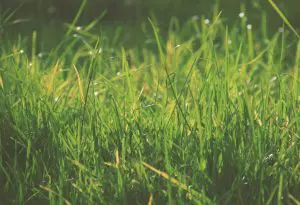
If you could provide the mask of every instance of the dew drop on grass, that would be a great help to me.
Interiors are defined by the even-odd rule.
[[[240,12],[239,15],[240,19],[241,18],[245,17],[245,13],[244,12]]]
[[[248,183],[246,176],[243,176],[242,179],[243,184],[245,185],[249,184]]]
[[[204,22],[204,23],[208,25],[210,22],[210,20],[209,19],[205,19]]]
[[[147,39],[145,42],[145,44],[151,44],[155,42],[153,39]]]
[[[197,15],[194,15],[192,18],[193,21],[197,21],[201,18]]]
[[[271,78],[270,81],[271,82],[275,81],[276,79],[277,81],[277,77],[275,76]]]
[[[283,33],[284,32],[284,28],[282,27],[281,27],[277,30],[281,33]]]
[[[273,155],[272,153],[264,157],[263,161],[268,164],[271,165],[275,163],[275,158],[274,153]]]

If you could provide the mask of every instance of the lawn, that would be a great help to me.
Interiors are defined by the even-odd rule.
[[[167,28],[160,29],[154,17],[142,24],[139,31],[145,42],[122,46],[122,35],[131,36],[119,27],[107,33],[97,30],[100,18],[80,27],[76,25],[76,19],[66,26],[60,42],[47,51],[40,51],[40,32],[33,31],[30,36],[20,36],[15,40],[0,39],[1,46],[0,59],[0,204],[201,204],[300,204],[300,75],[300,43],[298,34],[281,12],[277,10],[283,21],[282,27],[276,33],[267,30],[268,18],[262,16],[260,25],[252,25],[247,19],[247,12],[241,11],[232,25],[227,25],[225,17],[216,9],[210,17],[192,17],[184,23],[173,17]]]

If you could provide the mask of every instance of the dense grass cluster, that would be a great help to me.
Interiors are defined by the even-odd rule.
[[[300,126],[300,88],[299,84],[300,42],[294,34],[285,29],[271,35],[267,34],[266,21],[262,20],[262,27],[247,25],[246,18],[241,14],[235,25],[229,28],[216,11],[211,20],[194,18],[182,25],[174,18],[164,36],[152,20],[143,26],[144,35],[149,40],[143,45],[124,48],[115,46],[116,36],[105,37],[94,28],[96,21],[83,27],[70,26],[70,31],[55,48],[46,53],[36,51],[39,33],[34,32],[30,38],[22,37],[11,43],[1,38],[0,70],[0,203],[9,204],[205,204],[299,204],[300,164]]]

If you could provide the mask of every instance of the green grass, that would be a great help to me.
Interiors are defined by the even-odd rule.
[[[234,26],[227,26],[220,13],[215,11],[208,24],[203,20],[192,19],[182,25],[174,17],[167,31],[160,31],[153,19],[141,26],[148,43],[122,48],[118,42],[121,32],[107,37],[94,30],[95,21],[77,31],[75,21],[68,28],[60,43],[47,53],[39,55],[36,50],[39,44],[39,32],[33,32],[30,38],[20,37],[15,41],[5,41],[1,38],[0,70],[0,200],[5,204],[211,204],[300,204],[300,188],[300,83],[299,71],[300,63],[300,41],[291,31],[285,30],[268,36],[266,30],[255,24],[248,30],[246,20],[238,18]],[[266,25],[266,19],[262,18],[262,25]]]

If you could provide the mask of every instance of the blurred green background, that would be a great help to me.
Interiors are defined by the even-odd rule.
[[[239,12],[244,9],[249,23],[255,28],[259,30],[263,14],[267,16],[267,25],[270,31],[278,31],[278,28],[282,26],[282,21],[267,0],[249,0],[247,1],[235,0],[141,0],[88,0],[83,12],[77,24],[79,26],[84,25],[101,15],[105,11],[107,12],[101,21],[101,25],[105,31],[110,30],[114,32],[116,28],[121,26],[124,31],[130,27],[129,32],[132,39],[136,35],[140,35],[141,23],[148,23],[147,18],[150,16],[155,17],[159,26],[167,28],[171,17],[175,16],[182,22],[195,17],[199,17],[211,18],[212,12],[216,9],[215,5],[218,5],[218,10],[222,11],[222,17],[229,25],[237,22]],[[16,36],[20,33],[24,36],[31,34],[33,30],[37,30],[41,39],[48,39],[50,43],[56,38],[58,42],[64,31],[65,27],[64,23],[70,23],[75,17],[83,0],[0,0],[0,33],[5,34],[9,37]],[[290,0],[286,1],[278,0],[273,0],[286,15],[295,28],[300,28],[300,23],[299,19],[300,13],[300,0]],[[4,17],[16,10],[16,12],[12,19],[16,23],[8,24],[3,22]]]
[[[220,8],[226,17],[231,18],[236,17],[236,12],[239,11],[241,4],[245,4],[252,16],[262,11],[270,11],[272,14],[272,9],[267,0],[247,0],[249,1],[234,0],[153,0],[88,0],[84,15],[85,20],[94,18],[101,14],[104,10],[107,10],[107,15],[105,16],[105,20],[110,21],[139,21],[148,16],[151,11],[160,19],[167,19],[174,16],[184,19],[194,15],[209,15],[214,4],[219,3]],[[8,8],[16,8],[21,5],[21,7],[18,12],[20,16],[34,19],[49,20],[58,20],[67,21],[72,19],[76,13],[82,1],[80,0],[1,0],[0,4],[2,11]],[[285,1],[279,0],[275,0],[275,2],[288,16],[292,22],[300,25],[298,19],[300,12],[300,0],[291,0]],[[272,22],[276,24],[276,19]]]

